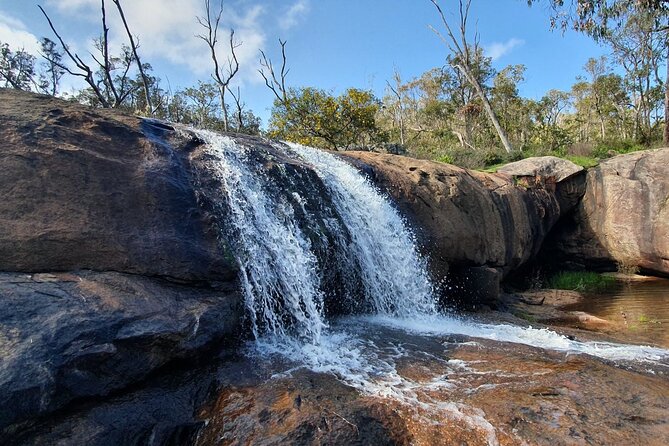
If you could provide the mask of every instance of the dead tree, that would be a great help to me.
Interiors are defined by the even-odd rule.
[[[285,81],[290,69],[287,69],[287,60],[285,48],[287,41],[283,41],[279,38],[279,42],[281,47],[282,61],[280,71],[278,76],[274,69],[273,63],[266,55],[263,50],[260,50],[261,57],[260,62],[261,67],[258,71],[263,78],[266,85],[275,96],[278,101],[286,108],[288,108],[289,104],[288,94]]]
[[[460,34],[459,39],[455,37],[451,27],[448,22],[442,9],[439,4],[438,0],[430,0],[436,8],[446,31],[447,38],[435,28],[430,27],[445,44],[455,56],[453,59],[455,68],[461,72],[474,89],[482,102],[485,110],[497,133],[506,151],[510,154],[513,150],[512,147],[504,130],[501,126],[497,117],[487,97],[479,80],[475,74],[472,65],[472,58],[475,57],[478,50],[478,44],[475,39],[473,47],[467,42],[466,30],[471,0],[459,0],[459,28]]]
[[[57,31],[50,18],[43,8],[38,5],[38,7],[45,17],[51,29],[63,48],[66,54],[75,65],[79,71],[74,71],[64,64],[58,61],[52,60],[48,61],[55,64],[73,76],[82,77],[91,88],[97,98],[104,108],[110,108],[112,105],[102,91],[99,85],[95,82],[93,70],[75,53],[71,51]]]
[[[396,70],[394,72],[393,79],[395,83],[395,87],[389,82],[391,81],[386,81],[387,85],[389,89],[397,99],[397,104],[395,108],[395,117],[397,121],[399,129],[400,135],[400,144],[405,145],[405,132],[404,109],[403,99],[401,94],[402,86],[400,73]]]
[[[155,111],[153,107],[149,81],[137,51],[138,45],[130,30],[120,3],[120,0],[111,0],[116,6],[126,31],[134,58],[136,62],[142,80],[145,93],[146,105],[146,111],[149,115],[153,115]],[[103,12],[104,10],[104,0],[102,0],[103,6]]]
[[[241,101],[240,89],[238,85],[236,95],[233,90],[228,87],[228,90],[233,98],[235,102],[236,108],[236,113],[237,123],[236,128],[237,132],[242,132],[244,127],[244,122],[243,111],[244,105]]]
[[[227,73],[225,73],[219,62],[216,52],[216,46],[218,42],[218,32],[223,10],[223,0],[220,1],[219,8],[215,15],[212,13],[210,0],[205,0],[206,17],[196,17],[199,24],[206,30],[206,34],[195,36],[205,42],[209,48],[212,61],[214,65],[212,76],[218,87],[225,131],[229,131],[229,116],[225,96],[229,88],[230,83],[239,70],[239,63],[235,51],[241,44],[234,43],[234,29],[230,29],[229,43],[231,54],[227,61]]]

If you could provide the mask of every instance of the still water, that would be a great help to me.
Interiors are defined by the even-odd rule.
[[[589,295],[581,302],[568,307],[567,310],[576,311],[583,311],[615,323],[633,334],[641,336],[658,345],[669,347],[669,279],[649,279],[641,281],[634,281],[627,284],[622,284],[614,289],[598,294]]]

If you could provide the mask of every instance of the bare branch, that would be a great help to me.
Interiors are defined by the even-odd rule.
[[[280,77],[277,76],[272,61],[268,58],[263,50],[260,50],[261,57],[260,62],[261,67],[258,71],[263,78],[266,85],[275,96],[284,106],[288,107],[288,98],[286,86],[286,78],[290,70],[291,69],[287,69],[287,58],[285,49],[287,41],[283,41],[279,38],[279,42],[281,47],[282,61],[280,73]]]
[[[431,27],[432,30],[440,37],[455,56],[451,63],[463,76],[473,88],[481,100],[488,116],[498,134],[501,142],[507,152],[512,153],[512,148],[505,131],[501,126],[493,109],[479,80],[476,76],[472,63],[479,57],[478,34],[475,34],[473,48],[471,48],[467,40],[467,28],[468,20],[471,4],[471,0],[458,0],[459,22],[459,39],[455,37],[451,27],[439,3],[439,0],[430,0],[435,7],[446,31],[448,39]]]
[[[144,86],[146,103],[146,110],[149,114],[153,114],[153,108],[150,89],[149,82],[137,51],[138,46],[130,30],[121,5],[119,0],[111,0],[116,6],[128,36],[132,51]]]
[[[65,43],[61,36],[57,31],[50,18],[43,8],[38,5],[38,7],[46,19],[53,33],[59,41],[65,52],[81,72],[76,72],[71,70],[63,65],[61,65],[69,74],[80,77],[83,77],[88,84],[92,89],[98,99],[104,108],[109,108],[110,104],[106,98],[102,93],[98,85],[95,83],[92,70],[90,68],[76,53],[72,53],[68,46]]]
[[[220,98],[220,103],[223,115],[224,125],[224,131],[229,131],[229,119],[225,96],[226,92],[230,91],[229,86],[232,80],[239,71],[239,62],[235,50],[241,46],[241,43],[235,43],[234,38],[235,33],[234,29],[230,29],[229,42],[231,55],[227,61],[227,73],[224,73],[220,65],[216,51],[216,46],[218,42],[218,32],[223,11],[223,0],[220,1],[217,12],[213,14],[210,0],[205,0],[206,17],[196,17],[197,23],[205,29],[205,34],[196,35],[196,37],[204,41],[207,45],[210,51],[210,56],[214,65],[212,77],[218,86]]]
[[[103,57],[103,64],[102,64],[94,58],[99,65],[103,68],[109,89],[114,97],[115,102],[113,107],[117,107],[122,103],[119,99],[119,95],[114,84],[111,74],[112,68],[109,57],[108,40],[108,33],[109,29],[106,24],[106,15],[105,0],[101,0],[102,25],[103,31],[101,45],[101,50]]]

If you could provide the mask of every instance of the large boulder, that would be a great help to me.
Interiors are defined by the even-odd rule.
[[[541,183],[545,187],[554,192],[559,202],[561,215],[565,214],[577,205],[585,192],[585,169],[568,160],[552,156],[541,156],[528,158],[507,164],[499,169],[498,173],[510,175],[524,185],[531,186]]]
[[[223,285],[216,288],[184,286],[163,280],[119,273],[82,271],[77,273],[34,274],[0,273],[0,420],[0,440],[11,431],[11,425],[33,419],[60,409],[75,400],[103,397],[144,379],[150,374],[176,359],[192,357],[236,334],[241,316],[240,298],[235,290]]]
[[[562,261],[568,260],[582,267],[612,269],[617,263],[626,266],[636,266],[649,273],[669,275],[669,148],[664,148],[621,155],[603,162],[599,166],[588,171],[585,195],[571,219],[560,226],[547,249],[550,253],[549,257]]]
[[[235,275],[235,264],[198,205],[189,167],[188,155],[192,140],[174,140],[171,147],[154,136],[162,130],[151,122],[109,111],[96,110],[50,97],[0,89],[0,244],[0,271],[38,272],[89,269],[169,277],[179,280],[227,280]]]
[[[454,269],[485,266],[497,269],[503,276],[524,264],[538,252],[546,235],[565,210],[561,210],[554,184],[578,174],[578,169],[571,168],[569,175],[555,174],[549,167],[540,172],[518,172],[518,176],[538,176],[547,180],[522,183],[515,177],[508,174],[491,174],[467,170],[452,165],[391,155],[363,152],[346,152],[344,156],[357,162],[371,177],[376,184],[391,195],[402,212],[410,221],[424,252],[430,257],[434,275],[441,277]],[[481,274],[468,271],[463,280],[471,282],[469,275],[477,277]]]
[[[200,181],[194,167],[201,142],[158,122],[87,107],[46,96],[0,89],[0,306],[0,443],[9,444],[28,425],[74,407],[104,406],[109,396],[145,386],[147,377],[160,378],[180,360],[194,360],[213,348],[236,342],[243,311],[238,287],[236,263],[215,224],[212,210],[202,203]]]

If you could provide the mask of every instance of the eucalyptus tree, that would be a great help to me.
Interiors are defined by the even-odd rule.
[[[654,69],[657,79],[656,85],[662,86],[664,97],[664,124],[663,139],[665,143],[669,143],[669,2],[665,0],[528,0],[528,4],[547,3],[551,8],[551,26],[565,30],[570,27],[591,36],[597,40],[612,45],[617,58],[622,62],[628,76],[635,80],[639,102],[641,99],[641,90],[647,88],[643,84],[652,78],[645,66],[656,64],[663,59],[666,67],[662,82],[658,72],[658,65]],[[644,79],[638,78],[641,72]]]
[[[457,38],[440,5],[438,0],[430,0],[436,8],[443,25],[446,35],[433,28],[432,29],[441,39],[449,49],[453,56],[450,60],[454,67],[459,70],[469,83],[471,84],[479,98],[488,117],[493,125],[504,148],[510,154],[513,150],[508,138],[506,132],[500,124],[496,114],[492,107],[483,86],[474,73],[474,67],[481,52],[479,45],[478,38],[474,37],[473,42],[468,40],[467,32],[468,18],[471,4],[471,0],[458,0],[459,10],[459,33]]]
[[[34,79],[35,73],[35,57],[22,49],[16,50],[12,50],[7,43],[0,43],[0,80],[4,83],[3,87],[8,87],[20,90],[30,90],[35,83]]]

